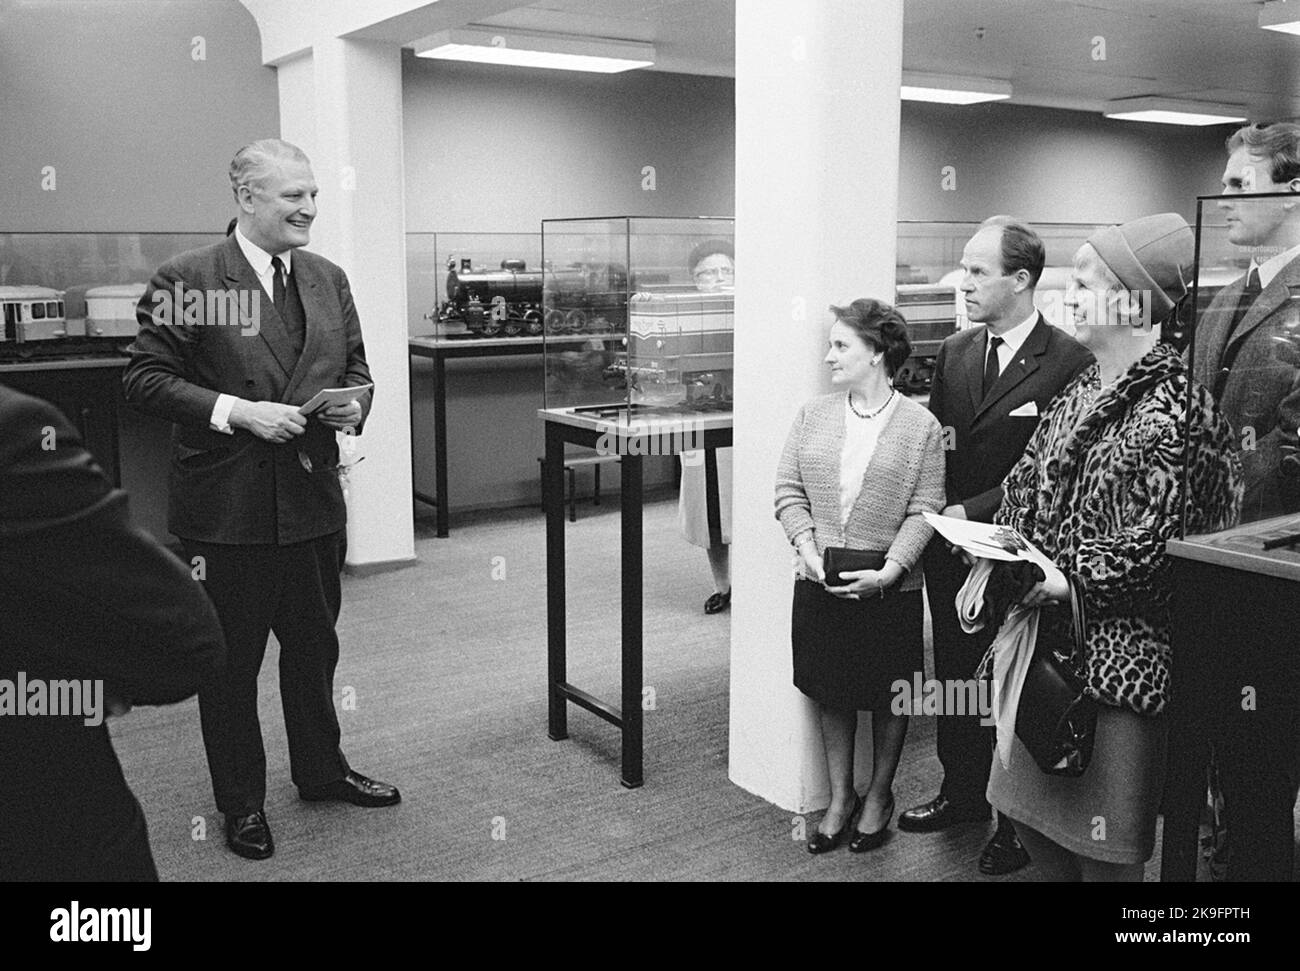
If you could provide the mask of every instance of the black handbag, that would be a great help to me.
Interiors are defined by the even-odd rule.
[[[1098,703],[1085,694],[1081,672],[1086,670],[1086,614],[1082,587],[1076,578],[1070,578],[1070,637],[1064,642],[1045,631],[1042,624],[1018,703],[1015,732],[1042,771],[1051,775],[1077,777],[1082,775],[1090,763],[1095,743]]]
[[[825,582],[828,587],[846,586],[854,581],[842,579],[841,573],[867,570],[881,570],[885,565],[886,551],[859,550],[843,547],[826,547],[822,555]]]

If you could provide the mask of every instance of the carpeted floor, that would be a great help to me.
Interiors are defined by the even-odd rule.
[[[111,727],[128,780],[144,806],[159,871],[164,880],[982,880],[974,865],[991,827],[970,824],[936,836],[896,833],[872,854],[811,856],[794,836],[795,818],[727,780],[728,615],[705,617],[700,606],[711,590],[704,553],[680,541],[673,500],[649,503],[645,523],[645,684],[654,688],[656,707],[646,717],[645,787],[627,791],[618,782],[619,740],[612,726],[570,705],[570,740],[556,743],[546,736],[544,527],[535,509],[457,519],[449,539],[434,539],[430,521],[420,522],[417,568],[366,578],[346,578],[339,630],[343,652],[336,679],[345,751],[355,769],[400,786],[403,803],[381,811],[300,802],[290,781],[273,641],[262,674],[261,717],[268,755],[267,812],[278,850],[268,862],[243,861],[226,850],[204,763],[196,701],[162,709],[138,709]],[[618,700],[617,506],[587,507],[568,529],[570,681],[608,701]],[[931,797],[940,779],[932,718],[914,718],[895,789],[900,810]],[[1026,870],[1002,880],[1029,879]]]

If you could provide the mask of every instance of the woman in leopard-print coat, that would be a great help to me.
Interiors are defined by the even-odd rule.
[[[1026,451],[1004,483],[1005,499],[994,521],[1015,527],[1059,568],[1025,602],[1039,604],[1068,598],[1067,574],[1082,580],[1087,611],[1087,691],[1102,704],[1092,764],[1079,779],[1043,774],[1017,740],[1009,767],[995,759],[989,786],[989,801],[1010,817],[1040,871],[1054,879],[1142,879],[1143,864],[1151,855],[1165,759],[1163,712],[1169,689],[1171,565],[1164,543],[1177,535],[1185,504],[1188,532],[1208,532],[1232,525],[1241,500],[1241,476],[1229,429],[1204,387],[1193,386],[1178,353],[1158,340],[1159,328],[1133,329],[1148,299],[1156,321],[1169,314],[1184,291],[1180,269],[1192,261],[1192,234],[1180,216],[1163,214],[1097,232],[1076,254],[1070,299],[1079,338],[1097,357],[1047,408]]]

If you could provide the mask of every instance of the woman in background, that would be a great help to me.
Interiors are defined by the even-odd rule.
[[[704,604],[705,614],[715,614],[729,609],[731,594],[729,547],[731,536],[732,481],[732,448],[716,449],[720,529],[720,542],[713,543],[708,523],[704,450],[682,453],[681,458],[681,476],[679,496],[679,529],[687,541],[706,550],[715,590]],[[698,244],[691,252],[688,261],[695,287],[702,292],[731,292],[734,288],[734,248],[728,240],[711,239]]]
[[[835,307],[826,359],[835,391],[805,403],[795,420],[778,467],[775,514],[798,553],[792,615],[794,684],[818,705],[831,789],[831,804],[808,843],[809,852],[822,853],[838,847],[860,816],[850,849],[859,853],[883,844],[894,807],[892,783],[907,730],[907,714],[893,713],[890,688],[900,679],[911,685],[914,673],[923,671],[921,554],[933,532],[921,514],[943,509],[945,464],[941,427],[928,409],[902,396],[892,386],[893,375],[912,353],[904,320],[891,305],[872,299],[858,299],[847,307]],[[884,554],[882,568],[843,573],[840,586],[826,586],[822,552],[833,546]],[[858,710],[872,711],[873,758],[871,779],[864,799],[854,791],[854,748]]]

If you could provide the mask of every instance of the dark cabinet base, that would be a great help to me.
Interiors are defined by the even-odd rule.
[[[1205,800],[1206,770],[1212,746],[1224,799],[1231,853],[1228,878],[1234,881],[1291,881],[1295,846],[1293,811],[1300,782],[1300,583],[1193,560],[1175,559],[1173,614],[1169,770],[1166,786],[1162,881],[1195,879],[1198,825]]]

